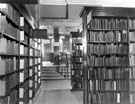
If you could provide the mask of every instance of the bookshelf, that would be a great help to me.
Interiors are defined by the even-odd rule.
[[[82,57],[83,59],[82,50],[82,35],[80,33],[76,32],[71,32],[72,38],[72,57],[71,55],[72,59],[72,63],[71,74],[71,80],[72,90],[82,90],[83,88],[83,68]]]
[[[135,9],[131,8],[126,8],[104,7],[86,7],[88,6],[84,7],[80,15],[82,17],[83,23],[83,55],[84,78],[84,104],[134,104],[135,102],[134,98],[135,98],[134,79],[135,59],[135,49],[134,51],[135,35],[135,14],[134,16]]]
[[[23,15],[23,12],[20,11],[17,6],[13,5],[6,4],[4,8],[0,8],[0,64],[1,68],[0,73],[0,89],[2,89],[0,92],[0,104],[32,104],[35,96],[41,84],[40,81],[40,77],[41,61],[41,44],[42,44],[40,39],[32,39],[31,30],[32,32],[33,28],[28,21]]]
[[[65,77],[63,78],[65,79],[71,79],[71,54],[65,53],[66,52],[61,52],[59,56],[59,65],[60,63],[59,67],[58,72]]]

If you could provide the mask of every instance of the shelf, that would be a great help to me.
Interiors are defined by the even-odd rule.
[[[127,78],[90,78],[87,80],[101,80],[108,81],[121,80],[126,80],[127,82]]]
[[[104,41],[88,41],[89,44],[130,44],[127,42],[116,42]]]
[[[125,68],[134,67],[132,66],[90,66],[88,65],[89,68],[93,68],[91,67],[96,68]]]
[[[28,56],[31,58],[41,58],[41,56],[36,56],[32,55],[34,56]]]
[[[30,46],[30,48],[32,48],[40,52],[40,50],[35,48],[36,47]]]
[[[84,89],[82,88],[72,88],[71,91],[82,91]]]
[[[19,40],[18,40],[14,37],[10,35],[3,32],[1,31],[3,30],[0,30],[0,34],[2,37],[2,35],[6,37],[11,39],[12,40],[17,42],[18,44],[19,42]]]
[[[88,55],[88,56],[92,55],[99,56],[128,56],[130,54],[126,53],[128,54],[120,53],[111,53],[105,54],[107,53],[103,54],[91,53],[89,54]]]
[[[127,31],[127,29],[89,29],[89,28],[86,30],[91,31],[124,31],[122,30]]]
[[[29,55],[20,55],[20,57],[29,57]]]
[[[8,96],[10,92],[12,92],[13,89],[17,89],[15,88],[18,87],[19,83],[17,84],[11,88],[12,89],[7,90],[6,95]]]
[[[4,56],[11,57],[20,57],[17,55],[13,54],[1,53],[0,51],[0,56]]]
[[[74,68],[71,70],[84,70],[82,69],[78,68],[80,69],[74,69]]]
[[[129,90],[93,90],[88,93],[93,92],[97,92],[95,93],[100,92],[104,93],[109,92],[129,92]]]
[[[27,47],[30,46],[26,43],[22,41],[20,41],[21,44],[27,46]]]
[[[12,24],[17,28],[20,29],[20,26],[7,15],[9,14],[7,14],[3,11],[0,10],[0,14],[1,13],[7,17],[7,18],[11,23]]]
[[[82,43],[81,43],[73,43],[71,44],[82,45]]]

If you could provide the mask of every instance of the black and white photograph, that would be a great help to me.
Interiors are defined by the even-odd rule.
[[[0,104],[135,104],[135,0],[0,0]]]

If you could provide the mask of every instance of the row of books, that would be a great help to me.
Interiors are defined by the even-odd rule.
[[[135,31],[129,31],[129,36],[128,34],[129,38],[129,41],[135,41]],[[134,29],[135,29],[135,28],[134,27]]]
[[[21,58],[20,61],[20,67],[18,68],[23,69],[28,67],[28,60],[29,62],[28,58]]]
[[[19,77],[18,73],[14,73],[14,74],[9,75],[5,81],[4,79],[5,84],[2,85],[1,88],[4,87],[5,87],[5,91],[3,92],[6,92],[12,89],[13,88],[17,85],[18,85],[19,81],[18,79]],[[3,81],[1,81],[0,83],[3,84],[1,82]],[[3,96],[5,96],[4,94]]]
[[[72,65],[72,69],[79,69],[77,70],[82,69],[83,69],[83,64],[78,64],[75,63]]]
[[[11,41],[5,38],[0,38],[0,52],[2,53],[13,54],[17,55],[18,53],[18,45],[19,47],[18,43],[14,42],[16,41]]]
[[[26,80],[28,81],[24,81],[26,82],[22,84],[19,89],[19,98],[24,98],[25,93],[28,92],[29,86],[29,80]],[[28,95],[27,97],[29,97]]]
[[[135,75],[135,68],[134,67],[132,68],[114,68],[108,69],[110,68],[106,69],[108,68],[89,68],[88,73],[88,79],[121,79],[119,80],[124,79],[125,79],[129,78],[130,75],[130,79],[131,78],[135,78],[135,76],[132,75]]]
[[[127,42],[128,40],[127,31],[123,30],[124,31],[111,31],[105,32],[107,31],[97,32],[89,31],[89,34],[87,35],[88,41],[93,42],[94,41],[98,41],[113,42]]]
[[[24,30],[27,34],[31,34],[31,28],[28,23],[24,22]]]
[[[20,55],[28,55],[28,47],[23,46],[25,45],[20,45]]]
[[[128,56],[122,56],[120,57],[113,55],[109,57],[100,57],[91,55],[91,57],[90,55],[87,62],[89,66],[96,66],[106,67],[109,66],[107,67],[111,66],[110,67],[114,66],[112,67],[117,66],[124,66],[122,67],[127,66],[129,65],[129,60],[128,62],[129,58]],[[134,59],[135,57],[133,56],[131,57],[130,58],[130,65],[134,65],[135,64]]]
[[[34,58],[36,59],[30,58],[29,63],[30,67],[31,66],[35,64],[41,63],[41,58]]]
[[[81,37],[79,38],[72,38],[72,43],[78,43],[82,44],[82,38]]]
[[[37,65],[34,69],[34,73],[36,73],[37,75],[38,69]]]
[[[129,29],[135,29],[135,19],[129,19],[128,24]]]
[[[29,92],[27,91],[24,95],[24,102],[23,100],[24,104],[29,104]]]
[[[131,91],[135,91],[135,81],[134,80],[130,80],[129,83],[129,88]]]
[[[82,82],[72,82],[72,88],[74,89],[78,89],[81,88],[79,89],[83,88]]]
[[[97,91],[127,91],[129,88],[129,83],[128,85],[129,81],[127,80],[89,80],[89,85],[90,91],[94,91],[92,90]]]
[[[18,11],[12,6],[8,4],[4,4],[2,5],[6,8],[0,8],[0,11],[2,11],[8,15],[8,18],[9,16],[11,20],[12,20],[17,24],[18,24],[19,27],[20,21],[20,15]]]
[[[34,48],[30,48],[29,53],[30,51],[29,55],[32,56],[40,56],[42,54],[37,50],[32,49]]]
[[[33,58],[30,58],[29,63],[30,66],[34,65],[34,61]]]
[[[6,16],[5,16],[0,13],[0,28],[1,32],[3,32],[7,34],[12,36],[18,40],[19,40],[20,32],[20,30],[16,28],[8,21]]]
[[[73,43],[72,50],[83,50],[83,46],[82,45],[78,45],[74,44]]]
[[[102,93],[99,92],[95,93],[89,93],[89,94],[88,98],[90,103],[95,104],[129,104],[129,99],[128,101],[129,97],[129,93],[127,92],[110,92]],[[131,100],[130,102],[132,102]]]
[[[28,78],[30,73],[29,69],[25,69],[24,72],[24,80]]]
[[[23,31],[21,31],[20,37],[20,41],[25,43],[28,44],[29,42],[28,43],[29,39],[28,41],[29,37],[23,33],[25,32]]]
[[[19,43],[18,43],[15,41],[7,40],[9,39],[2,37],[4,38],[0,38],[0,52],[2,53],[13,54],[17,55],[18,53],[18,51]],[[20,47],[20,54],[23,55],[28,55],[28,47],[25,47],[25,46],[21,44]],[[35,56],[40,56],[41,54],[39,51],[35,50],[34,50],[34,54],[37,55]],[[33,53],[31,53],[32,51],[33,52],[31,49],[30,51],[30,54],[33,55]]]
[[[0,104],[15,104],[16,103],[18,99],[17,95],[18,91],[17,90],[13,90],[10,94],[11,95],[6,96],[5,98],[0,100]]]
[[[112,44],[88,44],[88,54],[100,54],[98,55],[105,54],[127,54],[128,52],[128,45],[126,44],[116,44],[110,43]],[[130,44],[130,51],[131,53],[135,53],[133,46],[134,48],[135,46],[135,44]]]
[[[135,43],[133,43],[129,45],[129,53],[131,53],[135,54]]]
[[[129,59],[129,64],[130,66],[134,66],[135,64],[135,55],[131,55]]]
[[[79,56],[82,57],[83,53],[82,50],[76,50],[72,53],[74,57],[75,56]]]
[[[41,56],[41,52],[36,50],[35,49],[34,55],[37,56]]]
[[[117,19],[113,18],[109,19],[111,18],[107,19],[109,18],[103,19],[101,19],[95,18],[91,20],[90,23],[89,25],[88,23],[88,28],[93,29],[127,29],[127,19]]]
[[[77,77],[82,77],[83,74],[83,70],[72,70],[72,75],[75,75]]]
[[[76,57],[71,60],[74,62],[83,62],[83,58],[81,57]]]
[[[30,46],[34,47],[35,46],[35,42],[32,37],[31,39],[30,37],[29,42]]]
[[[18,63],[17,58],[13,57],[14,58],[6,58],[0,57],[0,67],[1,65],[0,75],[6,75],[4,74],[12,72],[18,69],[17,68]]]

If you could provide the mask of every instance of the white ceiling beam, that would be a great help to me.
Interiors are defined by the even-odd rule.
[[[40,3],[42,4],[46,4],[50,5],[48,4],[61,5],[65,5],[66,3],[66,1],[67,1],[68,4],[79,4],[83,5],[98,6],[104,6],[119,7],[135,7],[135,0],[46,0],[40,0]]]

